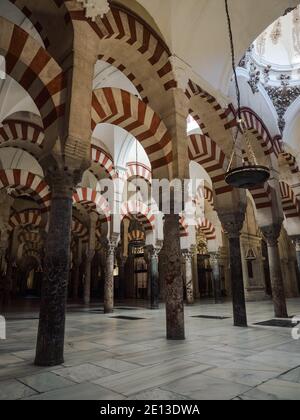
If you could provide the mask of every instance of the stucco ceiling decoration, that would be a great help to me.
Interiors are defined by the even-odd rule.
[[[92,19],[94,22],[99,15],[102,19],[103,18],[105,14],[109,12],[110,9],[109,4],[107,0],[76,0],[81,3],[82,3],[86,11],[86,17]]]

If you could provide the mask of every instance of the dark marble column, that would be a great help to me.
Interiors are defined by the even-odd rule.
[[[148,271],[148,277],[150,284],[150,308],[154,310],[159,308],[159,279],[158,262],[158,258],[161,248],[156,247],[152,246],[148,246],[147,249]]]
[[[182,253],[185,263],[185,277],[184,275],[185,280],[186,296],[186,301],[188,305],[190,305],[194,304],[194,291],[193,282],[192,261],[192,254],[190,250],[186,249]]]
[[[235,213],[221,215],[220,219],[227,234],[229,241],[230,260],[231,280],[231,284],[233,308],[234,326],[241,327],[247,327],[247,321],[245,297],[242,264],[240,237],[240,233],[243,227],[244,220],[245,216],[245,212],[237,212]]]
[[[260,228],[267,242],[268,248],[268,253],[270,273],[271,282],[272,290],[272,295],[274,307],[275,316],[278,318],[286,318],[288,317],[283,280],[279,253],[278,242],[281,231],[282,224],[278,223],[266,227]]]
[[[164,231],[164,251],[166,268],[165,275],[165,292],[166,312],[167,334],[167,339],[172,340],[185,340],[184,313],[183,290],[181,257],[179,217],[178,214],[165,214]]]
[[[97,225],[98,216],[96,213],[92,213],[90,216],[89,240],[86,256],[85,278],[84,285],[84,298],[83,296],[84,304],[86,305],[90,304],[91,294],[91,278],[92,262],[95,255],[96,223]]]
[[[295,246],[296,250],[297,268],[297,278],[298,290],[300,294],[300,236],[298,236],[294,238],[293,239]]]
[[[78,298],[79,291],[80,277],[80,270],[82,259],[82,244],[81,240],[77,237],[76,250],[76,259],[74,262],[75,265],[74,270],[74,279],[72,295],[73,300],[77,300]]]
[[[210,253],[210,265],[211,263],[213,281],[214,295],[215,303],[218,304],[222,303],[221,280],[220,276],[219,255],[218,253]]]
[[[112,313],[114,309],[114,262],[116,246],[116,243],[109,241],[106,246],[106,266],[105,273],[104,296],[104,313]]]
[[[119,297],[120,301],[125,299],[126,284],[125,265],[126,266],[127,259],[128,258],[123,255],[123,251],[122,247],[118,247],[117,254],[117,258],[119,270]]]
[[[72,200],[73,188],[75,184],[73,176],[66,173],[57,172],[47,176],[47,180],[50,186],[52,195],[51,208],[49,218],[49,230],[46,244],[44,274],[40,312],[40,317],[37,341],[35,364],[39,366],[53,366],[58,365],[64,362],[64,347],[65,317],[70,259],[70,247],[72,212]]]

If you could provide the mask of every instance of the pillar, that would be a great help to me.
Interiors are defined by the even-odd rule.
[[[127,257],[121,254],[119,256],[118,254],[118,258],[119,278],[119,298],[120,300],[124,300],[125,298],[125,287],[126,283],[125,266],[127,261]]]
[[[150,285],[150,308],[154,310],[159,308],[159,295],[160,291],[159,284],[159,275],[158,264],[159,252],[162,249],[154,246],[147,246],[148,256],[148,277]]]
[[[221,215],[220,218],[229,241],[230,262],[231,280],[231,287],[233,308],[234,326],[241,327],[247,327],[247,321],[245,296],[243,276],[242,261],[240,237],[245,217],[245,212],[237,212]]]
[[[185,278],[186,298],[187,304],[190,305],[194,304],[194,293],[193,280],[192,259],[192,254],[190,250],[184,250],[182,254],[183,254],[184,259],[185,263]]]
[[[38,331],[35,364],[39,366],[54,366],[64,363],[64,347],[65,317],[70,259],[70,248],[72,213],[72,200],[73,188],[76,184],[72,175],[65,173],[57,172],[48,176],[47,180],[50,186],[52,194],[51,207],[49,217],[49,230],[46,244],[44,274],[42,289],[39,326]]]
[[[184,315],[183,290],[183,286],[181,270],[181,258],[180,237],[179,214],[165,214],[164,231],[164,250],[166,268],[165,275],[165,296],[166,312],[167,334],[167,339],[172,340],[185,340]]]
[[[297,264],[298,269],[297,272],[297,276],[298,292],[300,292],[300,236],[297,236],[294,241],[296,250],[296,254]]]
[[[115,255],[116,243],[108,240],[106,247],[106,267],[105,272],[104,295],[104,313],[112,313],[114,308],[114,259]]]
[[[215,252],[217,253],[211,253],[210,256],[210,262],[212,270],[213,286],[215,303],[218,304],[222,303],[221,279],[220,276],[219,255],[219,253]]]
[[[80,275],[80,268],[82,260],[82,243],[80,238],[77,238],[76,254],[75,267],[74,279],[73,288],[73,300],[79,299],[78,298],[79,291]]]
[[[86,254],[85,280],[84,283],[84,304],[88,305],[89,303],[90,305],[91,293],[91,267],[93,259],[95,255],[95,250],[96,226],[98,218],[98,214],[94,213],[93,212],[90,216],[90,220],[89,239],[88,246]]]
[[[272,291],[272,295],[274,307],[275,317],[280,318],[287,318],[288,316],[285,295],[284,286],[281,267],[278,243],[282,225],[281,222],[277,224],[273,224],[269,226],[261,228],[261,230],[267,242],[268,248],[268,253],[270,273]]]

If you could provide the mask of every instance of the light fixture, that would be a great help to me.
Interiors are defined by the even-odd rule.
[[[225,0],[225,4],[228,26],[230,42],[232,63],[237,100],[238,107],[237,111],[238,121],[237,132],[234,140],[232,153],[225,177],[226,183],[234,188],[249,189],[262,185],[270,178],[270,170],[265,166],[259,165],[257,161],[251,145],[249,134],[246,125],[241,116],[241,102],[240,97],[241,97],[235,63],[235,54],[230,16],[228,4],[228,0]],[[248,150],[247,157],[248,155],[248,162],[243,161],[243,166],[233,168],[233,163],[235,155],[235,147],[239,134],[241,134]]]

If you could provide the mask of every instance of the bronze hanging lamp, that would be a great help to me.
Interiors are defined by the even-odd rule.
[[[237,111],[238,123],[237,132],[234,141],[232,154],[230,160],[225,177],[225,180],[227,184],[235,188],[246,189],[250,189],[264,184],[270,177],[270,170],[265,166],[259,165],[251,145],[249,134],[244,120],[242,119],[241,110],[240,92],[235,63],[235,55],[232,30],[231,22],[228,4],[228,0],[225,0],[225,4],[228,26],[230,42],[232,63],[238,108]],[[243,136],[247,150],[248,162],[243,159],[243,166],[233,167],[234,158],[236,153],[235,148],[239,133]]]

